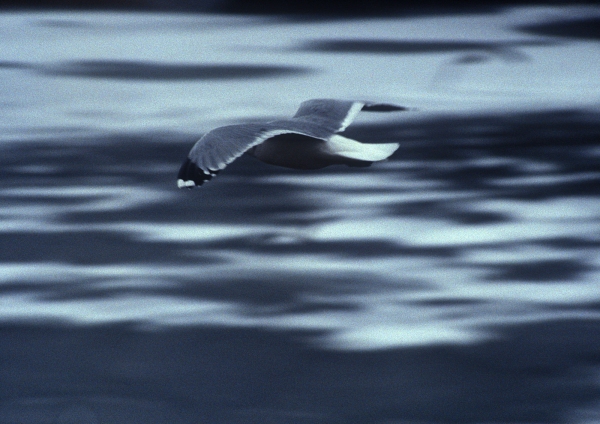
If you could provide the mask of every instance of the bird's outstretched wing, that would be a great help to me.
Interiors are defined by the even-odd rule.
[[[353,101],[330,99],[312,99],[302,103],[292,120],[309,122],[326,130],[331,134],[344,131],[352,122],[360,111],[379,112],[404,111],[409,109],[407,107],[384,103],[376,103],[364,101]]]
[[[268,124],[254,124],[231,125],[217,128],[205,134],[192,148],[186,160],[181,167],[178,176],[178,188],[191,188],[198,186],[209,180],[246,151],[270,138],[283,134],[295,132],[300,132]]]

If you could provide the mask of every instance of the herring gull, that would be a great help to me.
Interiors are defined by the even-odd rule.
[[[225,126],[217,128],[207,133],[196,142],[179,171],[177,184],[179,188],[192,188],[201,185],[212,178],[234,160],[246,152],[265,163],[296,169],[317,169],[336,164],[344,164],[350,166],[369,166],[374,162],[385,160],[396,151],[400,143],[362,143],[338,134],[346,129],[360,111],[376,112],[404,111],[408,108],[391,104],[329,99],[312,99],[302,103],[294,116],[290,119],[273,121],[266,123],[251,123]]]

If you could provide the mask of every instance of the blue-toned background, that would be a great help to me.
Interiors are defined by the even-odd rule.
[[[4,11],[0,16],[0,423],[257,423],[268,424],[561,423],[592,424],[600,417],[600,7],[520,7],[457,14],[435,13],[357,18],[218,14]],[[203,133],[219,125],[291,117],[300,102],[316,96],[400,103],[415,110],[397,114],[364,114],[346,132],[364,142],[402,142],[390,160],[367,168],[333,167],[307,173],[269,166],[242,156],[200,190],[177,190],[175,174],[190,148]]]

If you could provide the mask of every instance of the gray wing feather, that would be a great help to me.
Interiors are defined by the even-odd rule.
[[[329,132],[329,136],[344,129],[349,125],[357,113],[361,110],[363,103],[359,102],[342,100],[328,99],[312,99],[302,103],[292,120],[308,122],[321,127]]]
[[[386,103],[378,103],[363,101],[354,101],[330,99],[312,99],[302,103],[292,120],[297,121],[302,121],[316,125],[329,132],[325,137],[329,137],[335,133],[343,131],[350,125],[360,111],[377,112],[387,112],[409,110],[405,107]]]
[[[293,132],[282,128],[275,128],[268,124],[245,124],[241,125],[232,125],[215,129],[206,134],[194,145],[180,169],[178,176],[178,187],[183,188],[190,188],[204,184],[230,163],[249,149],[261,143],[267,139],[282,134]]]
[[[203,136],[193,147],[188,155],[189,159],[205,172],[218,171],[225,167],[248,150],[268,139],[279,135],[293,133],[319,139],[325,140],[331,136],[331,132],[307,122],[288,120],[282,120],[261,124],[249,124],[233,125],[216,128]]]
[[[266,124],[243,124],[241,125],[233,125],[221,127],[211,131],[203,136],[194,146],[188,155],[189,159],[205,172],[214,172],[223,169],[230,163],[252,147],[261,143],[267,139],[283,133],[292,132],[282,128],[274,128],[270,125]]]

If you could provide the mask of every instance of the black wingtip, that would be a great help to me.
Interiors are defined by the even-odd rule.
[[[206,172],[188,158],[187,158],[180,168],[177,179],[177,184],[179,188],[186,188],[191,189],[202,185],[209,180],[219,172],[219,170]]]

